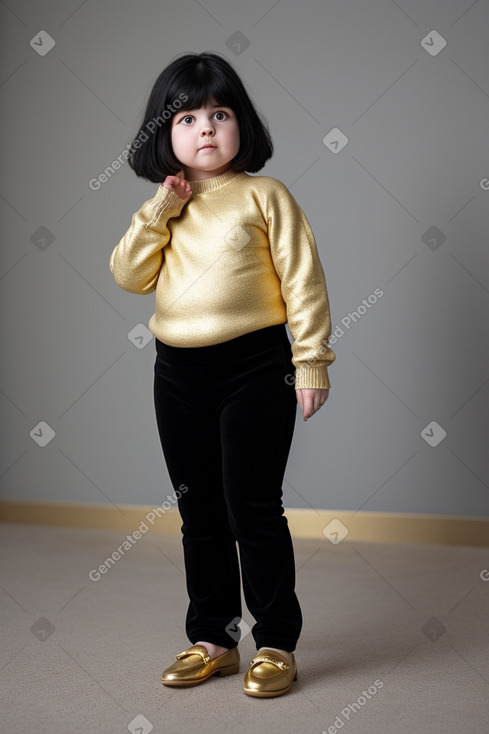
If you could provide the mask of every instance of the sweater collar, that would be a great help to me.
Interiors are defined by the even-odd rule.
[[[196,195],[216,190],[225,185],[235,178],[238,174],[238,172],[230,167],[226,172],[218,176],[202,180],[194,181],[189,182],[192,190],[192,194]]]

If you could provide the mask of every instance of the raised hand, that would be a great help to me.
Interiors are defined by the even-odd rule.
[[[167,176],[163,184],[164,187],[172,191],[178,195],[182,199],[186,199],[190,196],[191,192],[191,187],[189,182],[185,180],[182,170],[175,176]]]

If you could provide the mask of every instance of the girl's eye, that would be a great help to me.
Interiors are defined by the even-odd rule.
[[[219,121],[222,121],[228,117],[228,113],[224,111],[218,111],[214,113],[214,115]],[[195,119],[193,115],[187,115],[180,121],[186,125],[188,125]]]

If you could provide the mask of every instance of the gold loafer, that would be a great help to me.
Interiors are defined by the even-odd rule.
[[[203,682],[212,676],[225,676],[238,673],[240,660],[239,653],[237,646],[231,649],[222,655],[213,659],[209,657],[207,649],[201,645],[195,645],[175,655],[177,660],[163,672],[161,679],[162,685],[173,686],[193,686]]]
[[[250,666],[244,678],[244,693],[251,696],[260,697],[269,697],[282,695],[286,693],[291,689],[293,681],[297,680],[297,667],[295,658],[292,652],[292,662],[291,666],[286,659],[274,650],[265,649],[252,659]]]

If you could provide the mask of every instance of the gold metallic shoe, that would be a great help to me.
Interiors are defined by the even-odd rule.
[[[281,655],[274,650],[269,650],[265,648],[252,659],[250,666],[244,678],[244,693],[251,696],[260,697],[267,697],[278,696],[286,693],[291,689],[293,681],[297,680],[297,667],[294,655],[292,654],[292,665]]]
[[[193,686],[203,682],[212,676],[225,676],[238,673],[240,660],[239,653],[237,646],[214,659],[209,658],[207,649],[201,645],[195,645],[176,655],[177,660],[163,672],[161,679],[162,685],[173,686]]]

